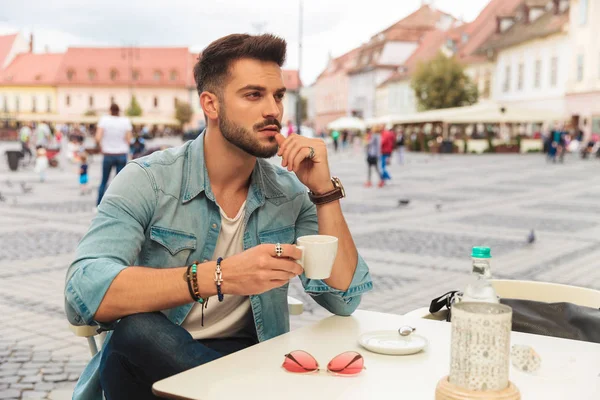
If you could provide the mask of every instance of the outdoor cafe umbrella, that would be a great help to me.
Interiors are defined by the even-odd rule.
[[[340,130],[344,129],[353,130],[357,130],[362,131],[366,129],[366,124],[362,119],[355,117],[346,116],[338,119],[328,124],[327,128],[331,130]]]

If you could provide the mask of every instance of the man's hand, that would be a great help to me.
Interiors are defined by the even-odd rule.
[[[279,146],[278,155],[282,157],[282,166],[295,173],[300,181],[312,192],[318,194],[326,193],[334,188],[331,179],[327,156],[327,150],[325,142],[320,139],[312,139],[294,134],[290,134],[286,139],[281,133],[275,136]],[[310,158],[311,148],[314,148],[314,157]]]
[[[294,245],[282,244],[283,253],[282,257],[276,257],[276,244],[262,244],[231,257],[225,259],[221,262],[223,278],[222,288],[224,293],[239,295],[253,295],[260,294],[288,283],[290,279],[302,273],[303,269],[295,260],[301,259],[302,251]]]

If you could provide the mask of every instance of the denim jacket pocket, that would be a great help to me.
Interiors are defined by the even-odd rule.
[[[155,242],[161,245],[168,250],[171,255],[174,256],[181,251],[186,249],[189,250],[196,250],[197,242],[196,236],[190,233],[154,226],[152,226],[150,234],[150,239]]]
[[[277,243],[294,244],[295,240],[295,228],[294,224],[289,226],[265,231],[259,233],[259,241],[261,244],[270,243],[276,244]]]

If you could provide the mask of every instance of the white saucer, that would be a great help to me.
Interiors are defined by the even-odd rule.
[[[391,355],[406,355],[418,353],[428,345],[428,342],[426,338],[415,333],[413,333],[407,336],[400,336],[397,330],[387,330],[385,331],[375,331],[365,333],[359,337],[358,341],[361,346],[370,351],[377,353]]]

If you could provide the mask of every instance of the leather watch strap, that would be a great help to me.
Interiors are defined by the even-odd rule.
[[[339,186],[333,178],[332,180],[334,184],[334,189],[330,191],[323,194],[317,195],[309,191],[308,195],[310,200],[316,205],[320,205],[329,203],[340,199],[346,196],[345,195],[343,188]]]

